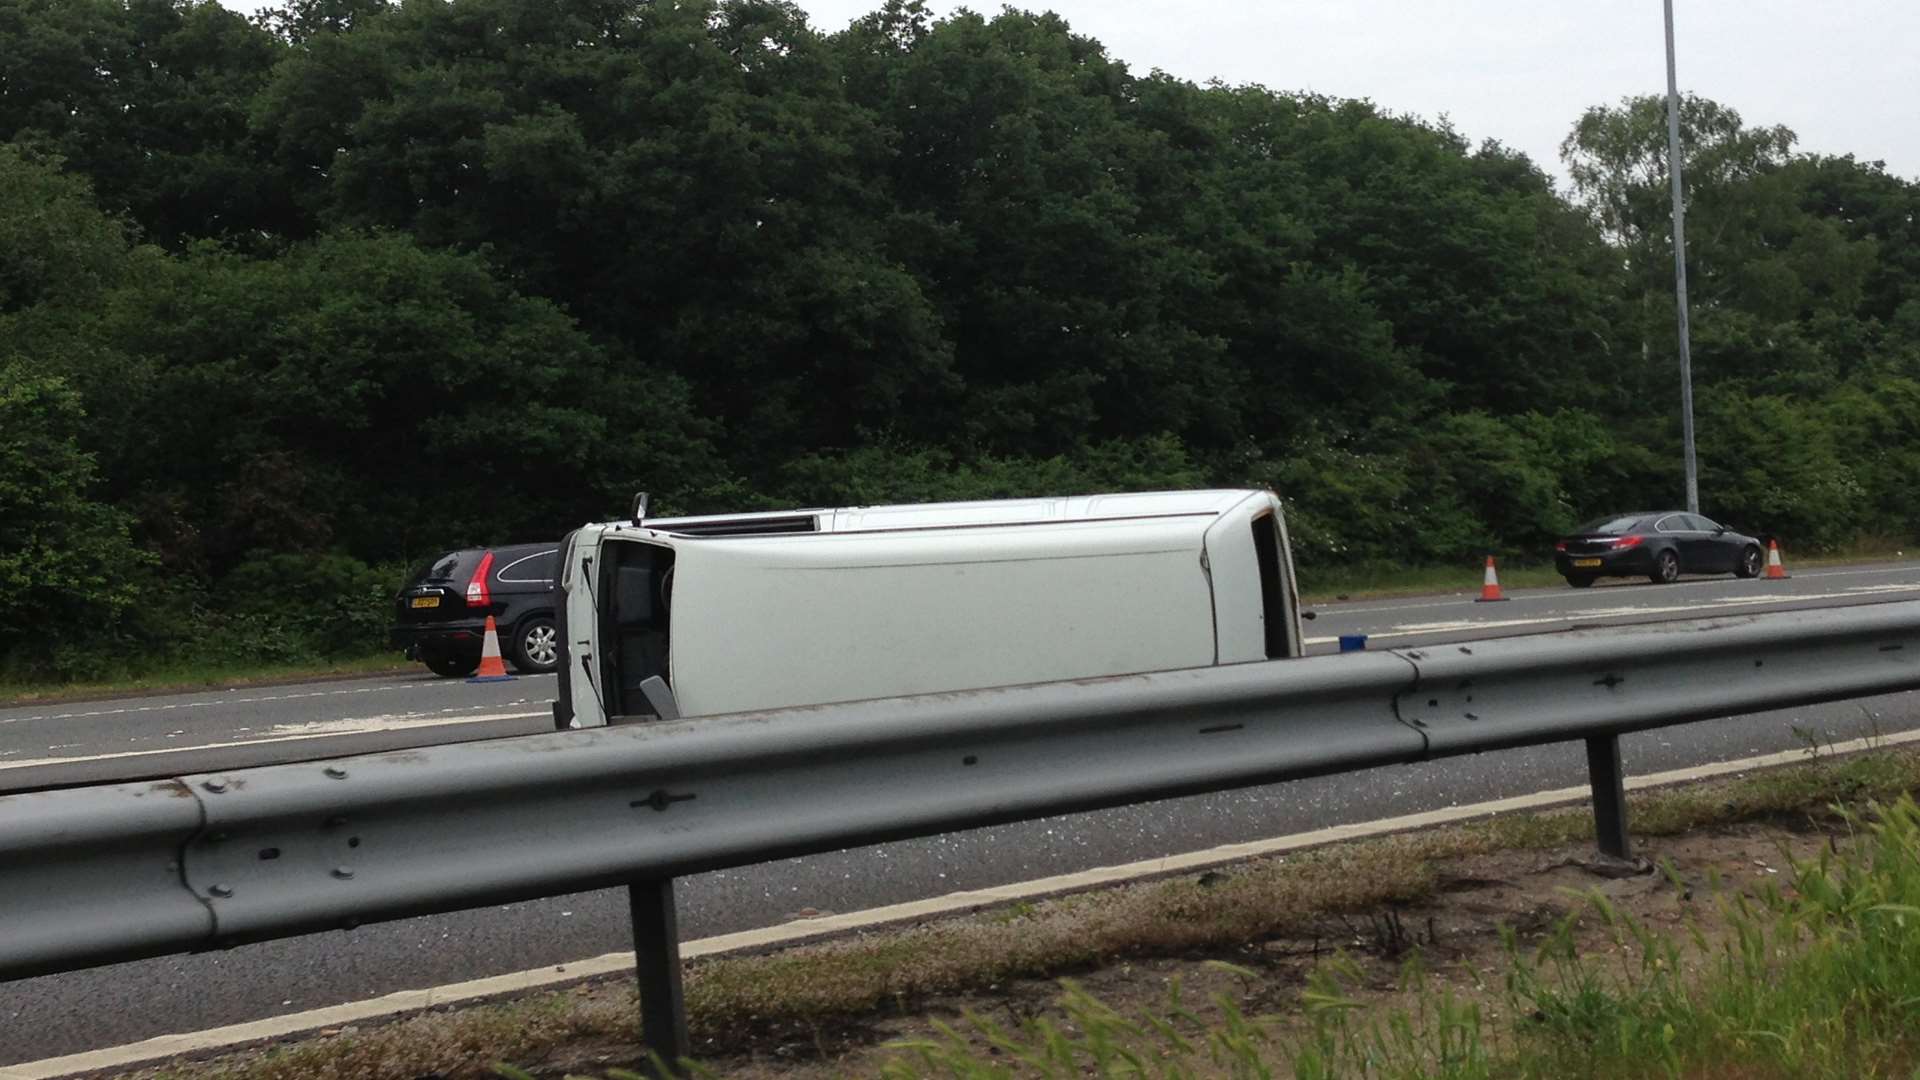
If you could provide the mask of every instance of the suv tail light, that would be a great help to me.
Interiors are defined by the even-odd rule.
[[[488,607],[492,601],[488,581],[494,561],[494,553],[489,550],[483,553],[465,590],[466,602],[469,607]]]
[[[1631,548],[1638,546],[1643,542],[1643,537],[1638,535],[1630,535],[1614,540],[1610,546],[1612,550],[1619,550]]]

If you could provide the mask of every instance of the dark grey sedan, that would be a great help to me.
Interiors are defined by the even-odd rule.
[[[1738,533],[1699,515],[1675,510],[1612,515],[1591,521],[1555,544],[1555,567],[1572,587],[1587,587],[1603,576],[1645,576],[1655,583],[1671,583],[1684,574],[1731,574],[1748,579],[1760,575],[1765,557],[1759,539]]]

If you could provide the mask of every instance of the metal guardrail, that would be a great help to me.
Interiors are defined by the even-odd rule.
[[[1920,687],[1920,601],[1287,660],[516,737],[150,781],[0,797],[0,976],[8,978],[617,885],[631,886],[647,1041],[670,1060],[686,1051],[671,881],[689,873],[1012,821],[1523,745],[1587,740],[1603,851],[1627,855],[1617,736],[1624,731]]]

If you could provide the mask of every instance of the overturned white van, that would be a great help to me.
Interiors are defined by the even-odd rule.
[[[582,527],[569,537],[563,555],[565,657],[555,720],[561,727],[586,727],[665,715],[702,715],[1291,657],[1301,653],[1296,589],[1281,506],[1271,491],[1211,490],[838,509],[618,522]]]

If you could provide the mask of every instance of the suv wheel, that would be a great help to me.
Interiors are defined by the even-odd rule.
[[[452,655],[434,652],[422,652],[421,659],[435,675],[448,678],[460,678],[472,675],[478,668],[479,656]]]
[[[512,640],[510,659],[516,671],[523,674],[543,674],[553,671],[558,664],[559,652],[559,637],[554,619],[547,616],[537,616],[521,624]]]

